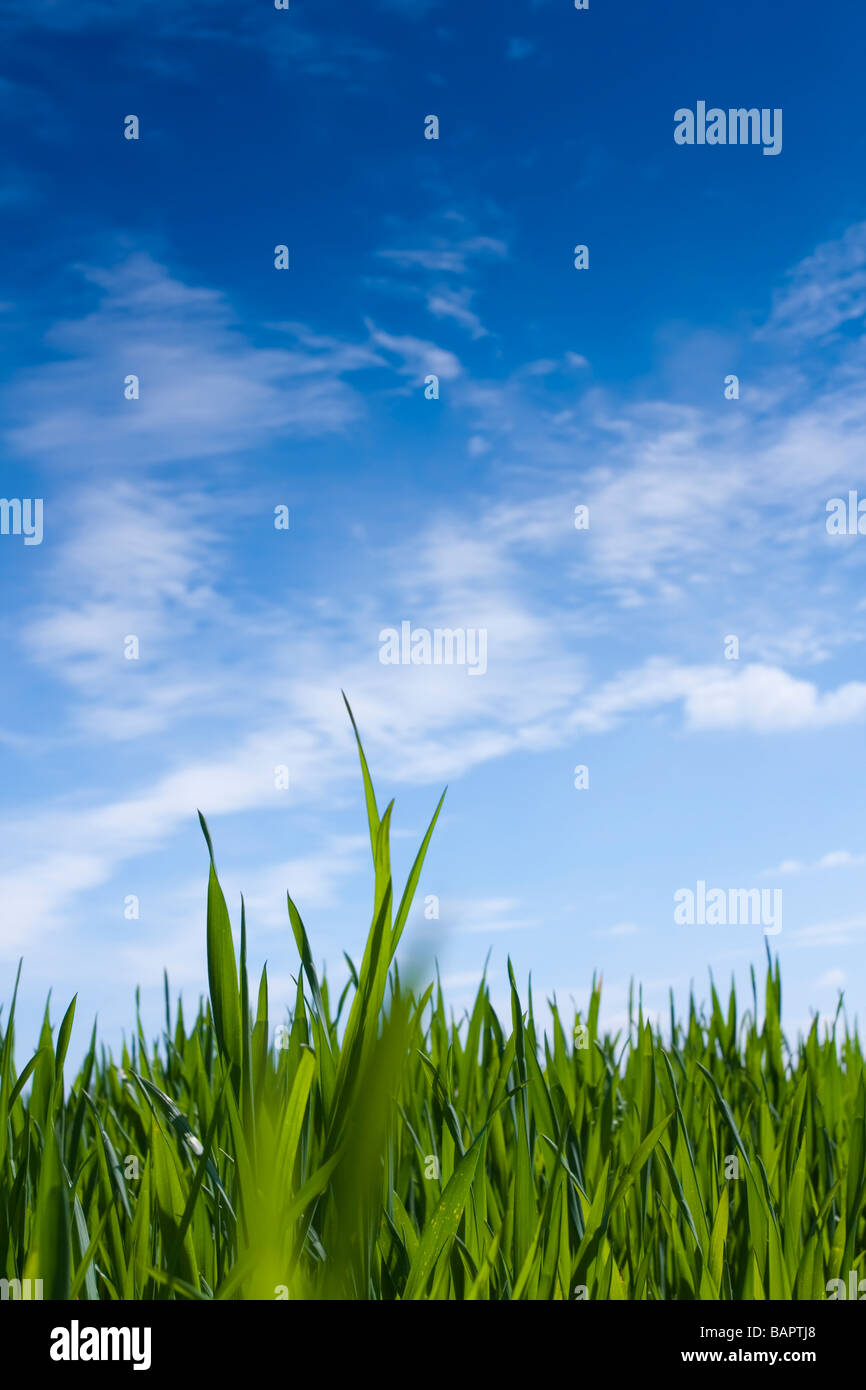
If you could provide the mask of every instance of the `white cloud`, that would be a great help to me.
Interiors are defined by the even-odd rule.
[[[846,975],[843,970],[836,968],[825,972],[816,982],[819,988],[841,989],[845,983],[846,979]]]
[[[444,932],[451,930],[461,933],[488,935],[539,927],[536,919],[521,914],[521,905],[516,900],[504,898],[491,898],[451,901],[442,899],[438,929]]]
[[[286,793],[274,789],[274,764],[281,759],[289,764],[295,794],[305,804],[326,794],[339,770],[341,759],[301,730],[288,733],[281,726],[266,733],[250,734],[225,751],[191,760],[149,781],[137,791],[73,808],[68,798],[11,816],[2,823],[4,864],[0,869],[0,897],[16,909],[4,918],[1,944],[9,951],[35,939],[39,931],[59,928],[67,919],[69,906],[82,892],[107,882],[124,862],[164,846],[172,833],[194,820],[196,807],[210,820],[234,812],[283,808]]]
[[[685,698],[686,720],[694,729],[746,729],[768,732],[809,728],[819,728],[861,720],[866,714],[866,682],[849,682],[834,690],[821,692],[814,683],[796,678],[777,668],[749,665],[738,675],[705,675]]]
[[[504,259],[508,254],[506,244],[500,239],[482,235],[477,235],[455,242],[442,238],[436,238],[433,245],[419,248],[389,249],[379,251],[377,255],[402,269],[421,269],[433,272],[466,273],[470,262],[478,258],[492,257],[496,259]]]
[[[290,894],[303,918],[309,910],[333,907],[341,901],[340,891],[345,879],[361,873],[365,878],[365,892],[370,854],[369,838],[361,835],[328,835],[320,848],[307,854],[293,857],[279,863],[262,866],[244,864],[242,875],[230,867],[221,869],[221,881],[228,901],[236,900],[243,893],[249,919],[260,929],[283,930],[288,926],[286,895]],[[197,882],[193,889],[200,895],[201,885]]]
[[[847,229],[842,237],[822,244],[790,273],[787,286],[775,295],[771,315],[761,337],[774,334],[799,338],[820,338],[866,314],[866,221]]]
[[[863,867],[866,863],[866,854],[853,854],[845,850],[829,852],[813,863],[795,860],[784,860],[774,869],[764,871],[764,875],[797,875],[810,871],[852,867]]]
[[[862,854],[854,855],[847,851],[835,851],[824,855],[818,863],[818,868],[859,867],[866,864],[866,855]]]
[[[393,335],[377,328],[371,321],[367,320],[366,324],[372,343],[403,360],[399,370],[421,382],[430,373],[437,375],[442,380],[452,380],[459,376],[462,370],[458,358],[451,352],[440,348],[430,342],[408,335]]]
[[[427,304],[429,312],[438,318],[452,318],[468,331],[474,339],[485,337],[487,332],[477,315],[469,308],[474,293],[466,286],[457,291],[441,287],[428,293]]]
[[[120,457],[128,467],[248,451],[280,436],[340,433],[363,413],[362,398],[342,378],[346,374],[382,360],[352,344],[288,349],[252,347],[236,324],[225,298],[215,291],[183,284],[145,254],[137,253],[110,269],[85,269],[84,276],[101,294],[95,309],[84,317],[56,325],[48,335],[49,345],[64,358],[22,375],[13,392],[13,424],[6,439],[15,452],[52,462],[53,466],[115,467]],[[140,378],[140,400],[124,399],[124,380],[131,373]]]
[[[852,682],[822,693],[815,683],[796,678],[781,669],[749,664],[741,670],[709,666],[681,667],[657,658],[612,680],[578,706],[570,721],[590,731],[606,731],[625,715],[681,702],[687,727],[697,731],[718,730],[747,730],[769,733],[823,727],[857,721],[866,717],[866,683]]]
[[[595,935],[611,938],[620,938],[636,935],[639,929],[636,924],[631,922],[620,922],[606,928],[598,930]]]
[[[866,930],[866,915],[859,914],[850,917],[835,919],[827,922],[811,924],[798,929],[793,934],[797,943],[805,947],[821,947],[831,945],[847,945],[860,943]]]

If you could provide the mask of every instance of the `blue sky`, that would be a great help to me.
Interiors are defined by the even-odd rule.
[[[604,973],[603,1021],[622,1028],[632,976],[653,1013],[734,974],[742,986],[766,949],[761,926],[676,925],[672,897],[680,887],[782,888],[784,1010],[790,1033],[834,1012],[840,987],[853,1017],[866,988],[864,537],[827,535],[827,500],[866,488],[866,224],[863,129],[852,111],[866,26],[854,7],[717,7],[544,3],[262,5],[8,1],[2,10],[0,358],[3,497],[44,499],[43,544],[0,535],[3,673],[0,697],[0,948],[6,1000],[23,954],[20,1051],[34,1043],[47,989],[58,1010],[79,991],[78,1050],[97,1011],[103,1036],[116,1046],[140,983],[146,1023],[159,1028],[162,966],[190,1005],[204,987],[205,850],[195,812],[208,816],[229,901],[246,896],[253,968],[268,958],[274,1015],[293,994],[287,888],[336,980],[365,937],[371,887],[358,768],[339,689],[354,705],[381,800],[397,797],[395,859],[405,870],[444,783],[450,787],[420,892],[439,896],[439,920],[413,919],[408,943],[439,968],[456,1013],[472,994],[489,950],[493,999],[506,1000],[506,955],[537,993],[584,1004],[594,970]],[[697,104],[783,110],[783,150],[675,145],[674,111]],[[382,665],[379,633],[402,624],[486,631],[488,668]],[[140,400],[123,399],[127,373],[141,378]],[[589,246],[589,270],[573,269],[574,245]],[[126,115],[139,116],[140,140],[122,138]],[[277,244],[290,247],[291,269],[273,268]],[[273,529],[276,506],[290,507],[290,530]],[[575,765],[589,767],[589,790],[574,789]],[[590,506],[589,530],[572,525],[578,504]],[[423,138],[427,115],[439,116],[440,139]],[[139,637],[139,660],[124,659],[126,635]],[[439,400],[424,398],[428,374],[440,377]]]

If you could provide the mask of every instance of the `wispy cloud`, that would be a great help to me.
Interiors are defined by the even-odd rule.
[[[614,939],[633,936],[637,934],[639,929],[635,923],[629,922],[620,922],[596,931],[596,935]]]
[[[370,319],[366,324],[372,343],[400,360],[399,370],[418,382],[431,373],[446,381],[455,380],[461,373],[461,364],[456,355],[429,342],[410,335],[395,335],[378,328]]]
[[[866,930],[866,915],[855,915],[849,917],[808,925],[798,929],[792,934],[797,944],[807,947],[821,947],[839,945],[843,946],[860,943]]]
[[[842,237],[822,244],[790,273],[787,285],[775,295],[772,312],[762,336],[776,334],[798,339],[820,339],[835,332],[844,325],[862,318],[866,312],[866,221],[847,229]]]
[[[431,272],[448,272],[458,275],[465,274],[473,261],[486,258],[503,259],[508,255],[507,245],[500,239],[484,235],[476,235],[457,240],[444,238],[434,238],[430,246],[380,250],[378,255],[403,270],[420,269]]]
[[[807,862],[792,859],[782,861],[776,868],[764,871],[764,876],[797,875],[809,872],[842,868],[854,868],[866,866],[866,854],[853,854],[845,850],[840,850],[827,853],[815,861]]]
[[[469,307],[474,294],[467,286],[458,291],[451,290],[446,287],[439,287],[428,295],[427,302],[428,308],[433,317],[453,319],[464,328],[476,339],[486,336],[487,332],[476,313]]]
[[[131,467],[250,451],[278,437],[340,434],[363,413],[362,398],[343,377],[363,367],[382,363],[373,351],[361,352],[356,344],[302,345],[293,349],[253,346],[241,330],[225,297],[214,290],[187,285],[142,252],[108,269],[84,269],[82,275],[95,289],[99,301],[86,316],[57,324],[48,335],[48,345],[62,358],[25,374],[15,382],[11,398],[13,425],[6,440],[17,453],[44,460],[59,468],[113,466],[119,456]],[[125,382],[128,375],[139,377],[140,399],[126,399]]]
[[[522,914],[520,902],[510,899],[491,898],[470,900],[442,901],[439,928],[442,932],[453,930],[459,933],[489,935],[538,927],[537,920]]]
[[[683,667],[655,658],[642,667],[613,679],[581,704],[570,718],[575,727],[598,731],[609,729],[623,716],[676,703],[681,704],[687,726],[697,731],[742,729],[769,733],[822,727],[858,721],[866,717],[866,682],[848,682],[835,690],[821,691],[815,683],[796,678],[781,669],[748,664],[740,671],[722,667]]]

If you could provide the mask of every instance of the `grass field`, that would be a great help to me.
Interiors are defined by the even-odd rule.
[[[148,1044],[138,1021],[134,1041],[117,1062],[92,1042],[78,1076],[63,1078],[74,1002],[54,1035],[47,1016],[36,1055],[16,1074],[13,1056],[15,995],[0,1024],[0,1277],[41,1279],[44,1298],[111,1299],[825,1299],[829,1280],[863,1276],[866,1185],[866,1093],[862,1048],[855,1032],[820,1037],[817,1022],[792,1053],[781,1032],[779,967],[769,962],[761,1011],[755,988],[744,1012],[732,991],[724,1009],[713,987],[706,1012],[695,1005],[661,1032],[634,1011],[628,1038],[597,1035],[601,990],[594,987],[585,1015],[564,1019],[552,1000],[539,1012],[511,974],[511,1017],[496,1017],[484,982],[467,1017],[449,1019],[438,986],[409,987],[393,963],[436,819],[431,823],[399,901],[393,896],[389,850],[390,807],[380,816],[359,741],[375,874],[375,908],[364,955],[339,999],[318,976],[304,924],[290,898],[287,912],[301,962],[291,1026],[280,1031],[269,1017],[266,973],[250,993],[243,911],[238,961],[208,832],[207,947],[209,999],[189,1022],[166,996],[166,1028],[158,1045]]]

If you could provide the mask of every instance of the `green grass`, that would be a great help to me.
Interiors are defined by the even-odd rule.
[[[250,993],[243,908],[238,961],[208,833],[207,956],[210,997],[189,1025],[166,998],[166,1033],[149,1046],[140,1025],[118,1063],[97,1047],[95,1028],[83,1067],[68,1086],[63,1077],[75,1001],[54,1036],[47,1012],[38,1050],[19,1074],[13,1060],[15,994],[0,1039],[0,1277],[42,1279],[44,1298],[113,1299],[570,1299],[824,1299],[829,1279],[865,1276],[866,1088],[860,1038],[838,1026],[820,1038],[817,1022],[792,1054],[780,1030],[780,969],[769,962],[761,1024],[755,995],[741,1015],[732,989],[725,1011],[713,987],[706,1013],[691,1000],[685,1021],[672,1014],[666,1041],[637,1008],[627,1038],[597,1035],[601,987],[593,988],[586,1015],[565,1020],[552,1000],[538,1017],[530,994],[521,999],[510,965],[511,1018],[498,1018],[483,981],[468,1016],[448,1018],[439,986],[409,987],[394,964],[438,808],[398,903],[393,896],[389,850],[390,806],[380,816],[359,740],[375,876],[373,919],[362,962],[337,1000],[317,974],[305,928],[291,898],[287,913],[301,963],[290,1027],[276,1046],[265,972]]]

